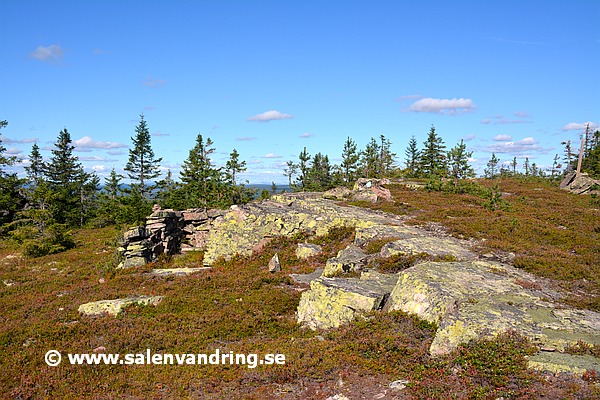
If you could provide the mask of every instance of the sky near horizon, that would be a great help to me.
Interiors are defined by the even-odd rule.
[[[9,123],[0,136],[7,153],[22,160],[13,170],[22,173],[33,143],[38,143],[46,160],[61,129],[70,131],[76,154],[87,169],[105,178],[113,167],[122,174],[140,114],[145,114],[156,156],[163,158],[162,169],[177,175],[199,133],[214,140],[216,165],[223,165],[235,147],[249,169],[240,177],[253,183],[287,183],[282,171],[287,160],[297,161],[302,148],[328,155],[332,163],[339,163],[345,138],[352,137],[361,150],[372,137],[387,136],[402,166],[407,143],[413,134],[421,147],[432,124],[449,149],[463,139],[473,153],[472,164],[481,175],[492,152],[505,163],[517,157],[520,167],[526,156],[540,167],[550,166],[555,154],[563,155],[562,141],[571,140],[576,148],[586,123],[596,130],[600,122],[600,0],[383,1],[326,0],[280,1],[156,1],[148,0],[60,1],[2,0],[0,8],[0,119]]]

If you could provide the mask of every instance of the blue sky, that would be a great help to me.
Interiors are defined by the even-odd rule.
[[[372,136],[386,135],[401,163],[411,134],[422,144],[432,124],[450,149],[463,138],[474,153],[472,164],[481,174],[493,151],[503,161],[528,158],[540,166],[550,166],[555,153],[562,154],[562,140],[577,142],[585,123],[600,124],[600,2],[596,0],[534,1],[375,1],[132,1],[53,1],[3,0],[0,5],[0,118],[9,121],[0,138],[10,154],[23,158],[16,171],[22,171],[34,141],[47,159],[59,132],[67,127],[76,145],[76,153],[86,168],[104,178],[113,167],[122,172],[140,113],[144,114],[152,135],[153,151],[176,176],[198,133],[211,138],[216,146],[215,163],[221,166],[235,147],[249,166],[242,178],[254,183],[285,183],[283,164],[296,158],[305,145],[312,156],[319,151],[339,163],[344,140],[350,135],[362,149]]]

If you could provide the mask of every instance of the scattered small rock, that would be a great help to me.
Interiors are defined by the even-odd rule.
[[[272,258],[269,263],[268,266],[270,272],[273,273],[281,271],[281,266],[277,252]]]
[[[397,380],[395,381],[394,381],[389,384],[389,388],[393,390],[401,390],[405,389],[409,381],[405,380]]]

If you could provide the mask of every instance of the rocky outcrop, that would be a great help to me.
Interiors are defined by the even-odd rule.
[[[389,189],[383,187],[391,182],[387,179],[374,179],[360,178],[354,185],[352,190],[345,187],[338,187],[331,189],[323,194],[323,197],[327,199],[347,201],[365,201],[375,203],[381,201],[391,201],[392,197]]]
[[[587,310],[576,310],[557,303],[558,294],[538,283],[539,278],[510,266],[491,262],[476,261],[472,262],[428,262],[414,266],[400,273],[399,279],[390,296],[386,309],[405,311],[435,324],[439,327],[430,349],[431,354],[443,354],[472,339],[493,336],[507,330],[516,330],[544,348],[560,350],[581,340],[587,343],[600,343],[600,313]]]
[[[151,305],[155,306],[161,302],[164,296],[134,296],[136,297],[131,297],[109,300],[104,300],[93,302],[83,304],[79,306],[78,311],[80,314],[93,316],[97,316],[105,314],[116,316],[127,306],[134,305],[146,306]]]
[[[337,257],[327,260],[323,275],[326,277],[331,277],[341,273],[356,272],[360,271],[366,264],[368,256],[361,248],[353,244],[338,252]]]
[[[560,186],[561,189],[567,190],[575,194],[600,194],[600,180],[596,180],[591,178],[587,173],[580,173],[572,172],[567,174],[561,183]]]
[[[296,252],[295,254],[298,259],[306,259],[316,255],[319,254],[322,250],[321,246],[315,245],[316,244],[304,243],[299,243],[297,246]]]
[[[397,282],[397,275],[380,274],[375,272],[363,274],[360,279],[354,278],[333,278],[321,277],[310,281],[310,290],[303,293],[297,311],[297,318],[298,322],[312,329],[322,329],[337,328],[342,324],[352,320],[361,313],[382,309],[387,298]]]

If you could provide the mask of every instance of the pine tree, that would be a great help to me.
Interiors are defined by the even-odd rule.
[[[418,150],[418,146],[417,141],[414,134],[409,141],[408,145],[405,151],[406,173],[408,177],[416,177],[417,175],[419,159],[420,159],[420,151]]]
[[[498,169],[498,165],[500,161],[495,155],[495,153],[492,153],[492,155],[490,159],[487,164],[487,167],[484,172],[486,178],[493,179],[497,176]]]
[[[246,171],[246,161],[239,161],[239,154],[235,148],[230,154],[230,157],[226,164],[225,170],[226,170],[227,183],[228,189],[230,193],[230,199],[232,204],[239,204],[243,202],[241,194],[243,187],[238,187],[236,179],[238,174],[242,172]]]
[[[391,141],[384,136],[385,135],[380,135],[379,157],[377,165],[376,177],[382,178],[388,176],[391,171],[393,167],[395,158],[395,154],[391,152]]]
[[[530,174],[530,166],[528,157],[526,157],[523,165],[525,172],[525,176],[527,176],[527,178]]]
[[[428,177],[437,176],[442,176],[446,173],[445,146],[441,137],[436,134],[434,126],[431,126],[427,139],[424,143],[424,147],[420,154],[419,167],[419,172]]]
[[[292,160],[288,161],[287,160],[286,167],[284,170],[284,174],[288,179],[288,185],[290,190],[293,190],[293,185],[292,180],[293,178],[296,174],[298,169],[298,165],[293,162]]]
[[[512,170],[512,175],[515,176],[517,175],[517,171],[516,169],[518,165],[517,161],[517,157],[515,156],[511,164]]]
[[[308,154],[307,150],[305,146],[303,150],[299,155],[299,160],[298,167],[301,175],[297,179],[300,184],[301,191],[305,191],[308,180],[309,166],[309,162],[311,158],[309,152]]]
[[[357,179],[356,174],[358,166],[358,162],[360,158],[360,152],[357,151],[357,146],[355,142],[354,142],[349,136],[344,144],[342,156],[342,160],[341,167],[343,171],[343,182],[348,186],[352,185],[355,180]]]
[[[160,175],[159,166],[163,158],[155,158],[151,145],[151,136],[143,114],[140,114],[140,121],[135,130],[136,135],[131,138],[134,148],[129,150],[129,159],[124,169],[128,172],[128,177],[130,178],[132,191],[143,199],[150,199],[152,188],[150,184],[151,180],[156,178]]]
[[[449,151],[447,155],[450,175],[453,179],[454,186],[458,187],[458,180],[474,177],[475,173],[469,162],[469,158],[472,156],[473,152],[467,152],[466,147],[463,140]]]

